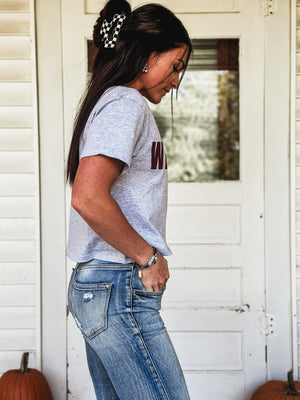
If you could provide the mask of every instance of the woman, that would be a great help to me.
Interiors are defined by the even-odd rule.
[[[131,12],[129,4],[124,0],[110,0],[101,12],[94,29],[94,44],[99,47],[90,84],[76,119],[68,160],[67,177],[72,187],[72,201],[68,250],[68,256],[77,263],[72,275],[69,287],[69,308],[85,339],[87,359],[97,398],[107,400],[185,400],[189,398],[181,368],[159,313],[161,299],[169,273],[166,257],[171,254],[165,239],[165,229],[167,198],[167,164],[160,135],[145,98],[157,105],[166,93],[178,87],[181,73],[185,70],[191,50],[191,44],[187,31],[171,11],[157,4],[148,4]]]

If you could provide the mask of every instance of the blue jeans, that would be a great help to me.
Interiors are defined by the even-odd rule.
[[[159,313],[163,291],[157,292],[150,292],[146,291],[137,273],[137,267],[133,264],[117,264],[96,260],[78,264],[73,271],[69,286],[69,308],[85,340],[87,359],[96,394],[98,400],[188,400],[189,397],[182,371],[173,347]]]

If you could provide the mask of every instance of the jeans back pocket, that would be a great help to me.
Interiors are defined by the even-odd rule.
[[[77,325],[85,337],[91,339],[107,328],[107,315],[112,285],[110,283],[94,282],[78,282],[76,279],[76,272],[70,284],[69,296],[70,310],[74,318]]]

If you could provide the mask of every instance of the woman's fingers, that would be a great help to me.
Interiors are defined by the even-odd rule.
[[[158,260],[157,260],[156,264],[152,265],[146,269],[142,270],[142,281],[144,286],[147,291],[160,291],[165,287],[166,282],[169,278],[169,271],[167,261],[164,257],[159,254]]]

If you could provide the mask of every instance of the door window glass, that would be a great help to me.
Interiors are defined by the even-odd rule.
[[[177,94],[173,93],[173,101],[170,94],[165,96],[159,105],[150,105],[162,136],[168,160],[169,180],[177,182],[200,182],[222,180],[239,180],[239,77],[238,56],[239,52],[238,39],[228,39],[212,40],[194,39],[193,44],[193,53]]]

